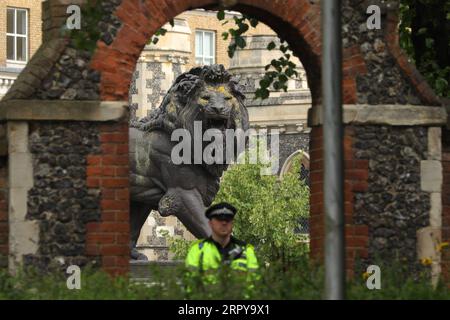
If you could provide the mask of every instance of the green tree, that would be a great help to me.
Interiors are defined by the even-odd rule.
[[[260,164],[236,164],[224,173],[219,191],[213,203],[224,201],[231,203],[239,209],[235,219],[234,235],[238,238],[255,245],[259,258],[264,263],[268,262],[279,261],[285,266],[291,263],[308,251],[308,237],[297,232],[300,218],[305,218],[309,216],[309,188],[299,177],[300,161],[298,157],[293,164],[293,170],[285,175],[281,181],[276,175],[266,175],[260,174],[266,165]]]
[[[234,205],[238,210],[235,220],[234,229],[234,235],[238,238],[254,245],[261,263],[279,262],[285,267],[298,260],[303,255],[309,251],[308,236],[298,232],[300,218],[307,218],[309,214],[309,188],[299,177],[301,158],[295,159],[291,171],[280,180],[277,175],[267,175],[261,174],[267,166],[261,163],[255,164],[249,163],[249,153],[245,154],[246,163],[238,163],[231,166],[222,177],[220,189],[213,203],[225,201]],[[169,242],[170,249],[178,259],[184,259],[190,244],[185,240],[171,238]]]

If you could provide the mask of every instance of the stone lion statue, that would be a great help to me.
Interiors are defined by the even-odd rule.
[[[244,98],[238,84],[221,64],[194,68],[178,77],[164,98],[162,104],[148,116],[138,121],[132,122],[130,126],[130,208],[132,259],[147,259],[144,255],[138,253],[135,247],[141,229],[151,210],[157,210],[163,216],[175,215],[195,237],[202,238],[210,235],[210,229],[204,214],[206,208],[210,205],[218,191],[220,178],[227,165],[220,163],[192,162],[188,164],[175,164],[171,158],[172,150],[179,142],[170,140],[175,129],[185,129],[194,137],[194,121],[201,122],[202,131],[213,128],[220,130],[225,143],[225,129],[241,129],[245,132],[249,126],[248,112],[243,102]],[[202,151],[205,147],[205,142],[201,142]],[[194,157],[194,146],[190,156]]]

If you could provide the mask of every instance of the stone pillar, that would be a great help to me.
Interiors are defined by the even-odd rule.
[[[28,144],[28,137],[29,135],[27,122],[8,122],[9,164],[9,231],[9,270],[14,273],[22,263],[25,255],[36,253],[38,249],[39,237],[39,224],[35,221],[30,221],[27,217],[28,192],[33,186],[33,177],[32,158]]]

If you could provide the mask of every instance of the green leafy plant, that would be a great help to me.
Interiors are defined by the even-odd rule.
[[[186,270],[183,265],[175,268],[149,268],[152,278],[144,282],[134,280],[127,277],[112,277],[97,269],[81,269],[81,290],[69,290],[66,285],[67,275],[60,273],[43,274],[38,272],[20,272],[14,276],[10,275],[6,270],[0,270],[0,300],[55,300],[76,299],[89,300],[159,300],[206,299],[275,299],[279,300],[292,299],[324,299],[324,274],[322,266],[310,262],[305,255],[287,269],[278,261],[273,261],[269,267],[262,266],[260,270],[261,279],[254,283],[254,288],[249,292],[246,288],[241,276],[226,269],[218,269],[218,284],[205,288],[200,281],[188,282],[192,289],[189,293],[186,289],[187,282],[186,275]],[[381,290],[369,290],[366,285],[366,277],[359,273],[347,280],[346,292],[349,299],[450,299],[450,289],[441,281],[436,288],[432,287],[429,277],[420,275],[416,277],[407,276],[400,262],[388,264],[379,264],[381,271]]]
[[[269,263],[277,260],[281,261],[283,265],[287,266],[308,251],[308,242],[306,236],[297,232],[300,218],[307,218],[309,214],[309,188],[299,177],[300,163],[301,159],[297,158],[294,162],[292,172],[287,173],[281,181],[276,175],[261,175],[266,165],[261,163],[255,164],[236,164],[224,173],[219,191],[213,203],[224,201],[231,203],[238,208],[238,214],[236,214],[234,232],[236,237],[255,245],[260,260],[264,263]]]
[[[165,35],[167,33],[167,29],[166,29],[163,27],[161,27],[161,28],[157,30],[155,34],[151,37],[148,43],[149,44],[153,43],[154,44],[156,45],[158,42],[160,37]],[[170,23],[171,27],[174,27],[174,19],[170,19],[172,20],[169,20],[169,25]]]
[[[450,39],[449,35],[450,31],[450,0],[401,0],[400,7],[399,44],[426,79],[430,86],[435,90],[436,94],[442,97],[450,98]]]
[[[97,4],[95,0],[88,0],[81,8],[81,20],[82,26],[80,30],[75,29],[69,31],[69,35],[73,44],[75,48],[85,50],[92,52],[96,49],[97,41],[100,37],[100,32],[98,28],[98,23],[101,21],[105,14],[105,12],[102,6]]]
[[[214,203],[225,201],[234,205],[238,210],[234,224],[234,236],[255,246],[260,263],[267,264],[280,260],[285,268],[309,251],[308,237],[297,232],[300,218],[307,218],[309,214],[309,187],[299,179],[300,164],[301,158],[295,159],[291,171],[284,176],[282,181],[275,175],[264,175],[260,173],[268,166],[260,162],[255,164],[249,163],[251,152],[257,152],[257,148],[242,156],[246,159],[245,163],[237,163],[231,166],[222,176],[220,188]],[[176,259],[184,259],[191,242],[178,238],[171,238],[169,242],[170,251],[175,253]]]
[[[287,84],[289,79],[293,79],[298,76],[295,63],[291,61],[292,53],[289,46],[286,42],[282,41],[279,46],[273,41],[268,44],[267,49],[270,50],[278,49],[284,54],[277,59],[273,59],[270,64],[266,65],[265,68],[266,72],[259,83],[259,88],[256,89],[255,94],[255,99],[267,99],[270,94],[270,89],[278,91],[279,90],[287,91]],[[222,33],[223,40],[231,39],[231,40],[228,46],[228,55],[231,59],[238,48],[244,49],[247,44],[244,35],[252,26],[254,28],[258,25],[259,21],[245,14],[241,16],[233,16],[234,26]],[[221,10],[217,12],[217,19],[220,21],[225,20],[223,24],[226,25],[229,21],[225,19],[225,10]]]

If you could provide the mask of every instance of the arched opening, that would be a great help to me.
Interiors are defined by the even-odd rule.
[[[321,83],[317,79],[311,80],[305,76],[307,72],[298,58],[294,58],[299,74],[289,81],[287,93],[272,89],[269,98],[264,101],[254,99],[256,89],[265,72],[265,66],[270,64],[271,60],[283,55],[281,51],[271,52],[266,47],[273,41],[279,45],[278,37],[274,30],[262,22],[255,28],[248,31],[250,35],[246,36],[247,47],[237,51],[231,60],[227,55],[227,42],[220,39],[223,31],[230,27],[217,20],[216,11],[192,10],[175,17],[173,27],[168,23],[164,24],[165,34],[159,37],[156,45],[148,41],[139,58],[131,80],[129,101],[132,121],[138,121],[158,108],[177,76],[195,66],[201,65],[206,61],[203,52],[197,52],[198,38],[202,38],[202,45],[206,42],[204,38],[209,36],[217,50],[212,56],[216,57],[215,63],[224,64],[231,74],[239,79],[246,97],[246,106],[249,113],[250,127],[256,130],[280,130],[278,153],[279,161],[277,172],[290,154],[299,148],[308,149],[310,130],[307,126],[307,114],[312,102],[308,84],[312,82]],[[180,236],[186,239],[194,238],[175,216],[163,217],[153,210],[144,224],[137,242],[138,251],[152,260],[169,260],[167,238],[163,234],[171,236]],[[227,13],[228,20],[242,15],[235,11]],[[304,217],[297,229],[304,231],[307,224]],[[286,27],[285,23],[279,22],[278,28]],[[307,59],[307,54],[302,53],[303,59]],[[199,56],[203,61],[196,61]]]
[[[303,150],[300,149],[291,154],[285,161],[282,166],[280,172],[280,178],[282,178],[284,174],[285,174],[292,171],[292,167],[293,163],[296,159],[300,159],[301,163],[300,172],[299,171],[300,179],[305,180],[308,185],[309,185],[309,176],[310,158],[308,153]]]

